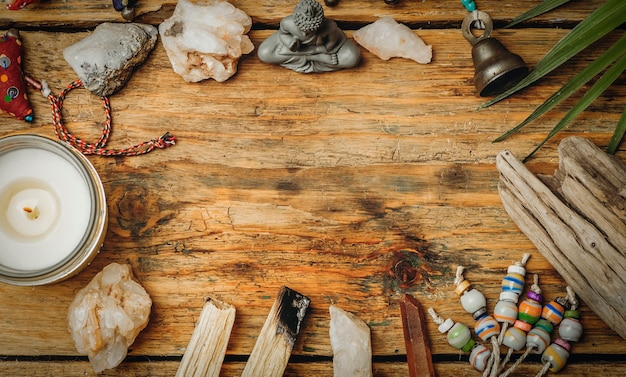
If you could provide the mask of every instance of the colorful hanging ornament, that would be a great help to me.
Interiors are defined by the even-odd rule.
[[[33,120],[33,110],[27,95],[26,88],[21,66],[22,60],[22,44],[20,39],[18,30],[14,29],[9,29],[0,39],[0,109],[12,115],[18,119],[22,119],[29,122]]]
[[[473,339],[469,328],[461,323],[455,322],[449,318],[445,320],[437,314],[433,308],[429,308],[428,312],[432,319],[438,326],[439,333],[447,334],[447,341],[453,347],[466,353],[470,351],[469,362],[474,368],[480,371],[485,371],[491,357],[491,350]]]
[[[487,362],[487,367],[484,371],[484,376],[488,375],[490,371],[490,366],[494,364],[496,355],[499,349],[498,336],[500,332],[500,324],[490,315],[488,315],[485,296],[479,291],[471,287],[471,283],[463,277],[464,266],[458,266],[455,281],[455,291],[460,298],[461,303],[466,312],[471,314],[475,321],[475,333],[484,341],[492,343],[491,359]]]
[[[525,277],[526,271],[525,266],[531,254],[525,253],[521,261],[516,262],[508,267],[507,272],[502,281],[502,286],[499,300],[494,309],[494,317],[498,322],[502,323],[500,335],[498,341],[501,345],[502,339],[508,328],[508,326],[514,324],[518,314],[518,309],[517,305],[519,300],[519,296],[522,294],[525,283]]]
[[[38,3],[40,1],[38,0],[6,0],[7,8],[9,10],[17,10],[21,9],[30,4]]]
[[[514,322],[513,326],[507,330],[501,343],[509,348],[507,354],[503,360],[493,367],[492,371],[495,370],[496,374],[491,374],[494,376],[507,364],[513,352],[522,350],[526,344],[527,333],[531,330],[534,324],[540,319],[542,311],[542,299],[541,290],[538,284],[538,275],[534,274],[534,283],[527,294],[527,298],[519,304],[518,313],[518,319]]]
[[[532,329],[528,333],[526,337],[526,350],[507,371],[501,374],[500,377],[508,377],[526,358],[531,352],[537,354],[542,354],[550,344],[551,336],[554,326],[558,326],[561,322],[564,316],[565,311],[568,306],[567,299],[563,297],[557,297],[556,299],[543,306],[541,317],[534,325]]]
[[[583,329],[579,319],[578,302],[572,287],[567,287],[568,294],[567,298],[570,305],[570,309],[565,311],[564,318],[559,326],[559,338],[555,339],[553,343],[543,352],[541,359],[543,366],[536,377],[544,376],[549,370],[555,373],[561,370],[566,364],[570,354],[571,346],[570,342],[575,342],[579,341],[583,333]]]

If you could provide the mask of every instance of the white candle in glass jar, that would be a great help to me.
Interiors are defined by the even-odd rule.
[[[96,230],[98,241],[102,242],[101,236],[107,224],[102,224],[102,214],[94,199],[94,184],[84,170],[85,157],[81,155],[78,162],[74,160],[76,152],[68,153],[70,149],[46,138],[36,137],[21,147],[8,147],[0,148],[0,271],[3,275],[28,276],[42,275],[54,270],[63,270],[65,263],[76,264],[75,260],[86,242],[91,242],[94,225],[101,228]],[[40,141],[45,138],[45,147],[30,146],[33,140]],[[51,277],[46,279],[55,280]]]

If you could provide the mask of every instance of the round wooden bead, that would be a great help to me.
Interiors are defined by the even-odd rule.
[[[494,317],[498,322],[505,323],[513,324],[516,320],[518,315],[518,309],[516,304],[510,301],[505,301],[501,300],[497,302],[497,303],[494,309]]]
[[[549,345],[551,341],[550,333],[542,327],[535,326],[527,335],[526,340],[526,347],[534,347],[533,352],[537,354],[542,354]]]
[[[462,282],[458,284],[455,288],[455,292],[458,296],[462,296],[465,292],[471,288],[471,283],[467,280],[463,280]]]
[[[565,309],[562,305],[555,301],[552,301],[546,304],[545,304],[542,310],[541,317],[547,320],[554,325],[558,325],[563,318]]]
[[[460,299],[462,305],[466,312],[470,313],[470,314],[475,312],[481,309],[486,307],[486,299],[484,295],[479,291],[475,289],[470,289],[472,290],[467,291],[462,295]]]
[[[491,350],[483,345],[478,343],[472,350],[469,357],[469,361],[472,366],[476,369],[480,371],[484,371],[491,355]]]
[[[460,323],[455,323],[453,327],[448,331],[447,336],[447,340],[449,344],[458,349],[463,348],[471,339],[471,334],[470,329],[466,326]]]
[[[542,363],[551,363],[550,371],[555,373],[561,370],[565,365],[569,356],[569,344],[565,341],[560,340],[562,339],[558,339],[546,349],[542,355],[541,360]]]
[[[558,332],[560,337],[564,340],[578,342],[582,336],[583,330],[582,325],[578,319],[569,317],[564,319],[563,319],[559,326]]]
[[[520,350],[525,347],[526,341],[526,332],[523,331],[516,327],[511,327],[507,329],[502,341],[502,344],[516,351]]]
[[[540,303],[536,300],[530,298],[530,291],[528,297],[528,298],[520,303],[518,310],[518,319],[522,321],[526,322],[532,325],[538,321],[541,317],[542,307]]]
[[[500,332],[500,324],[491,316],[485,316],[475,323],[475,332],[478,337],[485,341],[489,340],[493,336],[498,336]]]
[[[502,283],[502,288],[501,288],[503,292],[512,292],[518,294],[516,295],[521,295],[524,287],[524,275],[519,273],[514,272],[511,268],[516,266],[510,266],[507,275],[503,278]]]

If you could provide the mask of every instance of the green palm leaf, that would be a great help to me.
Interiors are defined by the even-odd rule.
[[[547,12],[561,5],[570,1],[571,0],[544,0],[543,2],[530,10],[513,19],[510,23],[505,26],[505,28],[509,28],[529,19],[537,16]]]
[[[607,147],[607,153],[611,154],[615,153],[626,131],[626,106],[617,125],[613,135]]]
[[[525,160],[531,157],[538,149],[563,128],[574,118],[585,109],[601,94],[626,70],[626,54],[622,54],[621,58],[606,71],[583,96],[577,103],[561,120],[551,131],[545,139],[527,156]]]
[[[541,59],[530,73],[516,85],[493,99],[481,105],[480,108],[484,108],[492,105],[502,100],[535,82],[596,41],[618,27],[626,21],[626,1],[622,0],[607,0],[605,3],[593,12],[584,20],[575,27],[566,35]]]
[[[498,142],[518,131],[523,127],[547,112],[566,99],[606,68],[613,63],[619,58],[626,53],[626,34],[593,62],[586,67],[570,80],[560,89],[556,92],[541,105],[530,115],[518,125],[494,140],[494,142]]]

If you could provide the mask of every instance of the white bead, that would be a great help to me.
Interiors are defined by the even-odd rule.
[[[469,313],[473,313],[486,306],[486,299],[484,295],[479,291],[475,289],[465,292],[461,297],[461,303],[464,309]]]

